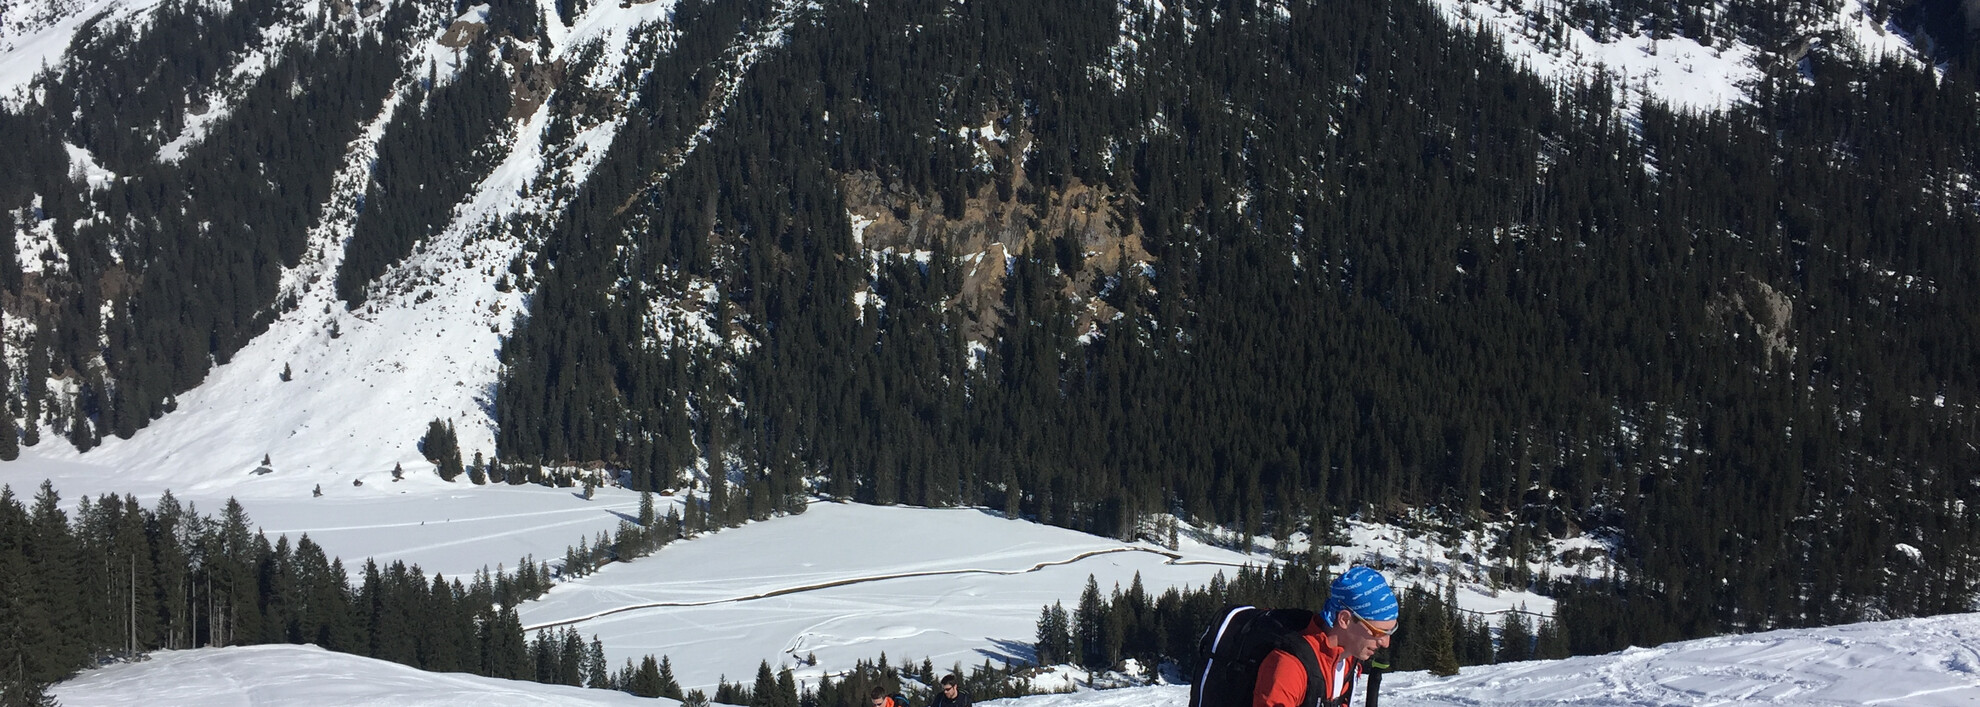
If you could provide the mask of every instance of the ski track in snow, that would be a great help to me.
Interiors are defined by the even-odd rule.
[[[905,572],[880,575],[856,577],[784,588],[743,596],[687,602],[653,602],[610,609],[580,617],[523,627],[528,631],[532,631],[575,624],[607,616],[646,609],[668,607],[692,607],[745,602],[819,590],[900,579],[975,574],[1009,576],[1033,573],[1051,567],[1071,565],[1099,555],[1126,552],[1146,552],[1168,558],[1171,564],[1208,565],[1235,568],[1242,567],[1245,563],[1205,561],[1185,561],[1176,553],[1137,547],[1120,547],[1086,552],[1067,559],[1041,562],[1024,569],[1000,569],[978,568]]]

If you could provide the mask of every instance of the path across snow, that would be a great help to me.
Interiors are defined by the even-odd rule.
[[[574,624],[616,614],[653,608],[707,606],[724,603],[737,603],[860,584],[902,579],[975,574],[1010,576],[1036,572],[1052,567],[1071,565],[1096,556],[1120,552],[1145,552],[1169,558],[1171,563],[1189,565],[1215,565],[1235,568],[1241,566],[1218,562],[1182,560],[1178,554],[1136,547],[1120,547],[1086,552],[1068,559],[1042,562],[1020,569],[965,569],[933,570],[848,578],[790,587],[737,597],[692,601],[658,601],[604,610],[580,617],[524,627],[531,631]]]
[[[941,667],[996,661],[1029,661],[1039,609],[1056,601],[1074,604],[1091,574],[1105,591],[1127,587],[1139,572],[1148,591],[1205,584],[1218,572],[1267,559],[1186,541],[1176,552],[1143,543],[1128,543],[1002,517],[980,509],[920,509],[817,502],[801,515],[748,525],[673,545],[648,558],[608,566],[593,576],[556,586],[545,598],[519,607],[526,627],[574,625],[585,637],[599,636],[613,665],[648,654],[669,656],[683,687],[711,689],[720,678],[745,679],[762,659],[793,666],[800,679],[815,681],[822,672],[849,670],[854,661],[886,655],[895,660],[929,658]],[[796,659],[816,654],[819,666],[801,666]]]

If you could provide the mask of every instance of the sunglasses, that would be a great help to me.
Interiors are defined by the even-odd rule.
[[[1378,639],[1392,637],[1395,633],[1397,629],[1384,630],[1377,627],[1369,621],[1361,616],[1350,611],[1350,615],[1363,625],[1365,629],[1369,631],[1371,635]]]

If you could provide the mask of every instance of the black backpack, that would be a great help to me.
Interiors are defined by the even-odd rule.
[[[1311,646],[1302,636],[1302,632],[1314,617],[1314,612],[1298,609],[1268,610],[1250,606],[1233,606],[1220,613],[1206,630],[1199,642],[1198,651],[1201,661],[1191,673],[1192,686],[1189,707],[1250,707],[1261,662],[1272,650],[1283,650],[1300,660],[1307,674],[1306,707],[1317,707],[1326,691],[1317,657]],[[1349,695],[1344,693],[1341,697],[1325,704],[1337,707],[1346,706]]]

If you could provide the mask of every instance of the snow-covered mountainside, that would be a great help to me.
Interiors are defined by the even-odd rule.
[[[87,455],[55,445],[35,446],[29,456],[117,469],[125,482],[149,486],[153,481],[178,488],[222,488],[241,496],[289,496],[316,484],[347,486],[354,480],[379,480],[398,463],[421,470],[407,486],[433,491],[430,469],[413,442],[431,419],[457,420],[465,453],[494,455],[491,410],[501,341],[518,316],[526,291],[498,291],[496,281],[527,244],[503,223],[555,209],[557,188],[580,184],[611,144],[617,123],[609,117],[578,133],[547,143],[548,102],[517,121],[497,165],[453,211],[452,219],[416,253],[380,278],[379,293],[362,309],[347,312],[331,287],[353,224],[395,96],[347,151],[321,221],[310,230],[308,251],[299,264],[282,272],[282,296],[293,301],[259,336],[177,401],[178,408],[132,440],[110,439]],[[581,51],[594,54],[589,74],[572,77],[573,89],[597,90],[623,101],[632,62],[646,54],[629,43],[663,30],[670,2],[631,4],[600,3],[540,45],[546,62],[573,64]],[[455,70],[460,54],[446,34],[486,22],[484,10],[465,14],[420,44],[408,65]],[[263,479],[249,477],[265,454],[278,461],[280,476]]]
[[[1970,439],[1980,408],[1972,307],[1980,281],[1980,105],[1961,65],[1904,24],[1919,4],[1886,0],[1263,2],[1168,1],[506,0],[448,5],[397,0],[0,0],[0,464],[0,480],[24,498],[46,477],[65,497],[174,494],[210,513],[234,497],[268,534],[308,535],[334,556],[408,561],[452,579],[526,555],[555,564],[566,546],[625,527],[643,489],[716,532],[560,586],[520,611],[525,624],[601,634],[614,659],[672,652],[687,685],[743,676],[759,658],[815,653],[835,665],[887,650],[960,661],[1019,656],[1039,606],[1078,592],[1086,577],[1184,587],[1261,554],[1219,549],[1255,542],[1294,557],[1308,537],[1346,527],[1336,559],[1376,564],[1481,612],[1579,601],[1613,646],[1725,631],[1971,610],[1980,594],[1980,449]]]
[[[432,419],[455,420],[465,453],[495,455],[494,408],[502,342],[527,306],[528,290],[506,288],[508,266],[538,244],[513,224],[554,213],[611,146],[623,117],[608,117],[579,132],[546,140],[552,105],[544,97],[498,141],[499,164],[455,207],[448,222],[373,286],[381,294],[356,311],[344,311],[331,288],[387,117],[409,83],[437,66],[443,79],[459,63],[458,34],[487,21],[486,8],[444,23],[414,50],[393,99],[350,146],[301,263],[283,270],[281,295],[287,302],[263,333],[212,371],[201,385],[176,397],[176,409],[131,440],[108,438],[87,456],[58,444],[35,445],[27,454],[36,458],[76,461],[183,486],[238,483],[240,494],[259,495],[269,486],[338,482],[373,476],[399,463],[423,465],[413,438]],[[1433,4],[1453,26],[1496,33],[1512,61],[1551,81],[1610,75],[1623,105],[1645,97],[1696,110],[1720,109],[1744,99],[1777,53],[1730,37],[1708,46],[1688,37],[1617,31],[1597,38],[1565,21],[1558,8],[1543,3],[1520,9],[1503,3],[1443,0]],[[597,93],[620,105],[638,100],[630,91],[643,59],[668,41],[672,2],[594,3],[576,17],[558,17],[558,6],[542,5],[544,35],[519,46],[549,66],[587,68],[553,91]],[[84,24],[141,21],[154,3],[125,0],[62,3],[21,1],[0,26],[0,89],[23,87],[44,65],[59,71],[68,40]],[[1846,43],[1867,57],[1920,55],[1890,19],[1879,25],[1859,0],[1851,0],[1803,28],[1805,36]],[[757,58],[776,49],[780,28],[806,6],[793,3],[767,28],[735,35],[721,82],[731,92]],[[685,159],[721,121],[728,102],[714,99],[674,160]],[[166,152],[176,154],[224,109],[227,96],[212,96],[215,106],[194,116]],[[285,482],[249,483],[239,478],[266,454],[283,461]],[[57,244],[30,230],[22,237],[24,265]],[[711,336],[719,323],[689,309],[679,326]],[[14,343],[26,342],[34,324],[10,311],[7,330]],[[297,15],[323,14],[327,3],[305,3]],[[238,73],[269,62],[240,55]],[[63,433],[68,421],[55,417],[43,436]],[[20,371],[24,361],[16,345],[11,366]],[[56,380],[53,389],[73,388],[75,381]]]
[[[1544,705],[1698,707],[1772,707],[1834,705],[1903,705],[1922,707],[1969,705],[1980,699],[1980,686],[1971,675],[1980,655],[1980,615],[1960,615],[1703,639],[1607,655],[1473,667],[1450,679],[1419,672],[1386,675],[1380,704],[1402,707],[1524,707]],[[55,694],[69,707],[176,704],[363,705],[485,704],[496,705],[651,703],[619,693],[416,671],[396,664],[323,651],[307,645],[160,652],[147,661],[100,668],[56,687]],[[1115,707],[1187,704],[1188,686],[1158,686],[1080,692],[985,702],[986,707]]]

